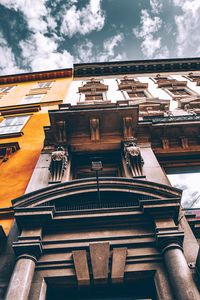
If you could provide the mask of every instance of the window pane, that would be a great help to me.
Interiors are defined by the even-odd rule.
[[[145,91],[139,91],[131,92],[133,91],[129,92],[128,93],[128,94],[130,98],[139,97],[146,97],[145,93],[143,92]]]
[[[189,95],[190,93],[184,89],[180,89],[176,90],[169,90],[175,95]]]
[[[192,168],[181,168],[174,170],[168,170],[171,174],[167,175],[172,185],[173,186],[182,190],[183,190],[182,198],[182,202],[181,203],[184,208],[200,208],[200,184],[199,186],[200,178],[200,167],[196,167],[198,168],[192,170]]]
[[[13,88],[15,86],[8,86],[0,88],[0,93],[4,93],[7,92]]]
[[[29,118],[31,116],[20,116],[16,117],[10,117],[3,120],[0,124],[0,134],[16,133],[20,132],[23,127]]]
[[[21,131],[21,126],[9,126],[7,127],[0,127],[0,134],[17,133]]]
[[[37,103],[40,102],[41,98],[43,95],[44,94],[38,94],[36,95],[29,95],[25,97],[22,101],[23,104],[33,103]]]
[[[37,84],[37,88],[47,88],[51,86],[52,82],[41,82]]]

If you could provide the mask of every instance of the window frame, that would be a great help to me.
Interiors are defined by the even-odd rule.
[[[31,116],[30,113],[29,115],[25,115],[9,116],[4,118],[0,123],[0,138],[3,138],[9,136],[20,136],[23,134],[22,131],[22,130],[27,123]],[[24,118],[24,120],[23,122],[19,122],[20,117],[21,118]],[[7,121],[10,121],[10,124],[6,124]],[[4,129],[6,130],[1,130]],[[11,120],[12,119],[14,120]]]
[[[0,96],[2,94],[6,94],[10,92],[15,86],[15,85],[11,86],[7,86],[1,87],[0,85]],[[9,90],[4,90],[4,89],[8,89]]]
[[[48,89],[52,87],[53,81],[46,81],[44,82],[37,82],[36,88],[35,86],[34,89]],[[40,85],[44,85],[44,86],[40,86]],[[46,84],[48,86],[45,86]]]
[[[21,104],[25,104],[23,105],[30,104],[36,104],[41,102],[43,97],[44,97],[45,94],[43,93],[40,93],[36,94],[29,94],[24,97],[21,102]],[[33,98],[37,98],[39,95],[40,97],[38,101],[34,101],[34,100],[30,102],[29,101],[27,102],[24,100],[29,97],[35,99]]]

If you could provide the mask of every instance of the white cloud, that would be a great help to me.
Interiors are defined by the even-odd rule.
[[[148,11],[144,9],[141,12],[140,27],[134,28],[133,27],[133,32],[135,36],[141,40],[142,40],[141,45],[141,49],[143,53],[146,58],[157,58],[166,57],[170,54],[166,46],[163,47],[161,44],[161,37],[157,37],[155,36],[158,32],[162,25],[162,21],[159,17],[155,16],[156,17],[151,17]]]
[[[93,62],[95,59],[93,54],[94,48],[94,44],[90,41],[86,39],[85,42],[78,46],[77,45],[75,61],[78,63],[87,62]]]
[[[108,56],[114,56],[115,54],[115,50],[118,45],[119,47],[119,45],[122,41],[124,39],[124,35],[121,33],[118,34],[108,39],[104,42],[104,49]]]
[[[162,4],[161,0],[150,0],[150,5],[153,13],[158,14],[161,10],[163,6],[163,2]]]
[[[149,58],[152,58],[154,55],[156,51],[156,50],[160,49],[161,45],[161,38],[154,38],[152,34],[150,34],[146,36],[141,44],[141,48],[142,52]]]
[[[141,12],[141,17],[140,22],[141,26],[140,29],[136,28],[137,29],[133,29],[134,34],[139,38],[144,38],[149,35],[152,34],[153,34],[159,30],[161,26],[162,22],[162,20],[158,17],[157,16],[152,18],[149,14],[147,10],[145,9],[144,8]]]
[[[120,45],[124,38],[124,35],[121,33],[115,35],[104,41],[103,46],[103,50],[100,52],[99,50],[91,41],[87,40],[83,43],[77,48],[77,54],[76,59],[75,57],[76,62],[93,62],[97,61],[99,62],[108,61],[121,60],[126,58],[126,57],[125,53],[117,53],[117,47]]]
[[[18,73],[23,71],[18,68],[18,67],[16,63],[15,57],[13,53],[11,48],[8,45],[2,34],[0,32],[0,68],[0,72],[2,75],[6,75],[12,73]]]
[[[102,9],[101,8],[101,0],[90,0],[88,5],[87,5],[83,8],[79,10],[75,5],[73,5],[69,8],[65,9],[65,10],[61,17],[63,19],[61,27],[61,33],[70,37],[77,33],[84,35],[89,33],[95,30],[100,31],[104,26],[105,19],[105,15]]]
[[[35,1],[29,0],[0,0],[0,4],[1,4],[10,9],[14,9],[16,11],[21,11],[24,15],[28,24],[29,29],[34,32],[43,32],[43,33],[47,31],[48,23],[48,21],[46,22],[43,17],[49,17],[46,19],[48,19],[51,25],[52,25],[53,21],[51,15],[50,17],[48,9],[45,5],[45,0],[33,0]]]
[[[57,48],[58,46],[56,42],[53,38],[49,38],[45,36],[38,32],[35,34],[28,40],[20,42],[20,44],[22,51],[22,56],[33,70],[47,70],[63,68],[68,67],[72,67],[73,59],[72,55],[65,50],[60,53]]]
[[[46,4],[46,0],[0,0],[0,4],[6,6],[7,8],[22,12],[27,22],[28,28],[31,33],[28,39],[20,42],[19,45],[22,51],[21,56],[23,60],[24,65],[28,65],[29,68],[33,71],[56,69],[68,67],[72,67],[73,59],[72,55],[65,50],[61,51],[58,50],[59,43],[58,45],[59,38],[54,31],[57,24],[54,18],[51,16],[49,8],[44,4]],[[46,37],[49,30],[53,35],[53,37]],[[14,71],[11,67],[10,74]],[[71,4],[73,4],[77,1],[71,1]]]
[[[182,10],[182,14],[180,15],[176,15],[175,18],[175,22],[177,26],[177,34],[176,38],[177,48],[177,52],[178,56],[196,56],[200,55],[199,49],[200,41],[199,29],[200,27],[200,1],[198,0],[173,0],[174,5],[178,7]]]
[[[183,190],[182,198],[181,203],[184,207],[189,208],[193,207],[194,208],[199,208],[200,204],[200,197],[199,178],[200,174],[199,172],[195,173],[172,174],[169,174],[168,177],[170,181],[170,182],[173,186],[182,190]]]

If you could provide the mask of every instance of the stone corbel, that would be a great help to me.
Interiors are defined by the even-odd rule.
[[[57,134],[56,138],[58,141],[58,143],[62,143],[67,141],[66,132],[66,122],[63,120],[58,121],[56,122],[57,128]]]
[[[169,139],[166,137],[161,137],[162,145],[163,149],[165,150],[169,149]]]
[[[99,119],[97,118],[93,118],[91,119],[90,120],[90,129],[91,141],[96,142],[100,140],[100,134]]]
[[[188,144],[188,138],[184,136],[182,136],[180,137],[181,141],[181,145],[183,149],[188,149],[189,145]]]
[[[124,117],[123,120],[123,131],[124,139],[132,139],[133,137],[133,121],[132,117]]]
[[[134,139],[127,141],[123,142],[123,150],[126,163],[130,170],[133,177],[139,177],[143,176],[143,172],[142,168],[144,163],[141,155],[140,148],[135,142],[135,139]]]

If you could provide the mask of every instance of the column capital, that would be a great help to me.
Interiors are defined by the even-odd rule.
[[[39,259],[42,254],[42,245],[40,241],[23,242],[19,241],[13,243],[13,249],[15,254],[17,258],[17,259],[24,258],[28,258],[34,260],[35,262]]]
[[[160,250],[162,254],[166,251],[170,249],[179,249],[183,251],[183,245],[184,233],[181,231],[176,231],[178,232],[171,233],[167,233],[161,232],[163,233],[157,233],[156,236],[156,240],[158,249]]]
[[[21,259],[29,259],[33,261],[35,264],[37,261],[37,260],[36,256],[35,256],[28,254],[22,254],[18,256],[17,255],[16,261],[20,260]]]

